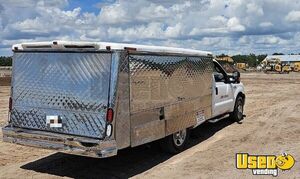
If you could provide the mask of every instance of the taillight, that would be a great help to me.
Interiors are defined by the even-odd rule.
[[[9,112],[11,112],[12,108],[12,97],[9,97]]]
[[[112,108],[108,108],[106,118],[107,122],[111,123],[113,120],[113,113],[114,113]]]

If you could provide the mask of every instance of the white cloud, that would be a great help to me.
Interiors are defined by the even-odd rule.
[[[265,28],[272,27],[273,25],[273,23],[269,22],[261,22],[259,25],[260,27]]]
[[[209,19],[212,21],[213,24],[215,22],[216,23],[224,25],[227,23],[227,19],[223,16],[214,16]]]
[[[290,22],[300,22],[300,11],[291,11],[291,13],[290,11],[288,15],[287,15],[285,19]]]
[[[222,38],[215,37],[213,38],[204,37],[201,41],[202,44],[208,46],[216,45],[220,43],[222,40]]]
[[[130,17],[130,16],[126,10],[121,4],[117,3],[112,5],[106,6],[104,6],[101,10],[100,14],[99,15],[99,19],[101,23],[111,24],[124,23],[129,22],[132,17]],[[133,11],[135,11],[134,9]]]
[[[270,36],[264,36],[260,37],[258,41],[257,42],[257,43],[268,44],[277,44],[281,42],[283,40],[280,38],[272,35]]]
[[[168,17],[168,12],[169,12],[167,8],[166,8],[161,5],[150,4],[150,6],[146,6],[141,8],[138,14],[136,14],[136,18],[139,19],[144,20],[144,21],[162,18],[164,18]]]
[[[230,31],[237,32],[245,31],[245,27],[239,23],[241,22],[239,20],[237,17],[233,17],[229,19],[227,23],[227,25]]]
[[[223,35],[227,33],[228,33],[228,31],[227,27],[211,28],[200,28],[194,27],[196,28],[193,28],[189,34],[189,35],[194,36],[218,36],[218,35],[222,36],[223,33]]]
[[[250,42],[250,37],[248,36],[243,36],[241,37],[240,37],[238,41],[239,41],[240,44],[249,44]]]
[[[142,39],[158,39],[162,38],[164,34],[163,33],[161,29],[161,24],[159,23],[151,23],[145,26],[145,25],[138,26],[134,28],[128,28],[124,29],[120,28],[116,28],[112,27],[108,29],[108,33],[111,39],[115,40],[115,39],[123,41],[134,41]]]
[[[246,5],[247,9],[247,13],[250,15],[256,15],[260,16],[264,15],[264,13],[263,9],[256,4],[254,3],[250,3]]]
[[[182,31],[182,24],[179,23],[174,26],[171,26],[167,27],[166,32],[165,32],[167,37],[179,37],[181,35]]]

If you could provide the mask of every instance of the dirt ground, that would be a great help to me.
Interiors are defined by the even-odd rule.
[[[278,178],[300,178],[300,98],[300,73],[278,74],[246,73],[248,74],[242,74],[242,80],[245,85],[247,98],[246,100],[245,113],[247,116],[241,124],[231,122],[227,118],[214,124],[205,124],[195,129],[187,150],[179,154],[173,156],[160,151],[157,143],[120,151],[118,156],[105,159],[99,159],[70,155],[47,150],[28,147],[0,142],[0,178],[58,178],[62,177],[69,178],[126,178],[130,177],[137,178],[274,178],[271,176],[253,176],[251,170],[238,170],[235,166],[235,154],[239,152],[253,154],[271,154],[278,155],[284,152],[294,155],[296,163],[292,169],[288,171],[283,171],[279,170],[279,174]],[[8,97],[10,88],[2,80],[0,88],[0,126],[3,127],[7,120]]]

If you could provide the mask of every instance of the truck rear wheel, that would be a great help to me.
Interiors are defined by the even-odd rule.
[[[242,120],[244,116],[243,114],[244,108],[244,100],[242,96],[238,96],[236,100],[235,105],[234,111],[230,114],[230,117],[233,121],[238,122]]]
[[[190,133],[189,129],[184,129],[168,136],[161,141],[161,146],[163,150],[169,153],[175,154],[179,153],[184,150],[189,139],[189,135]]]

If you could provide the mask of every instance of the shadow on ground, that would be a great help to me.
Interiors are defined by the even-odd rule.
[[[109,158],[100,159],[66,154],[62,153],[57,153],[21,166],[22,169],[64,177],[64,176],[74,178],[126,178],[134,176],[150,169],[151,168],[168,159],[173,156],[160,151],[159,142],[155,142],[150,144],[144,145],[134,148],[130,148],[119,151],[117,156]],[[190,148],[206,140],[222,129],[232,124],[232,123],[229,119],[225,119],[213,124],[208,123],[195,128],[191,136],[191,139],[187,148]]]

